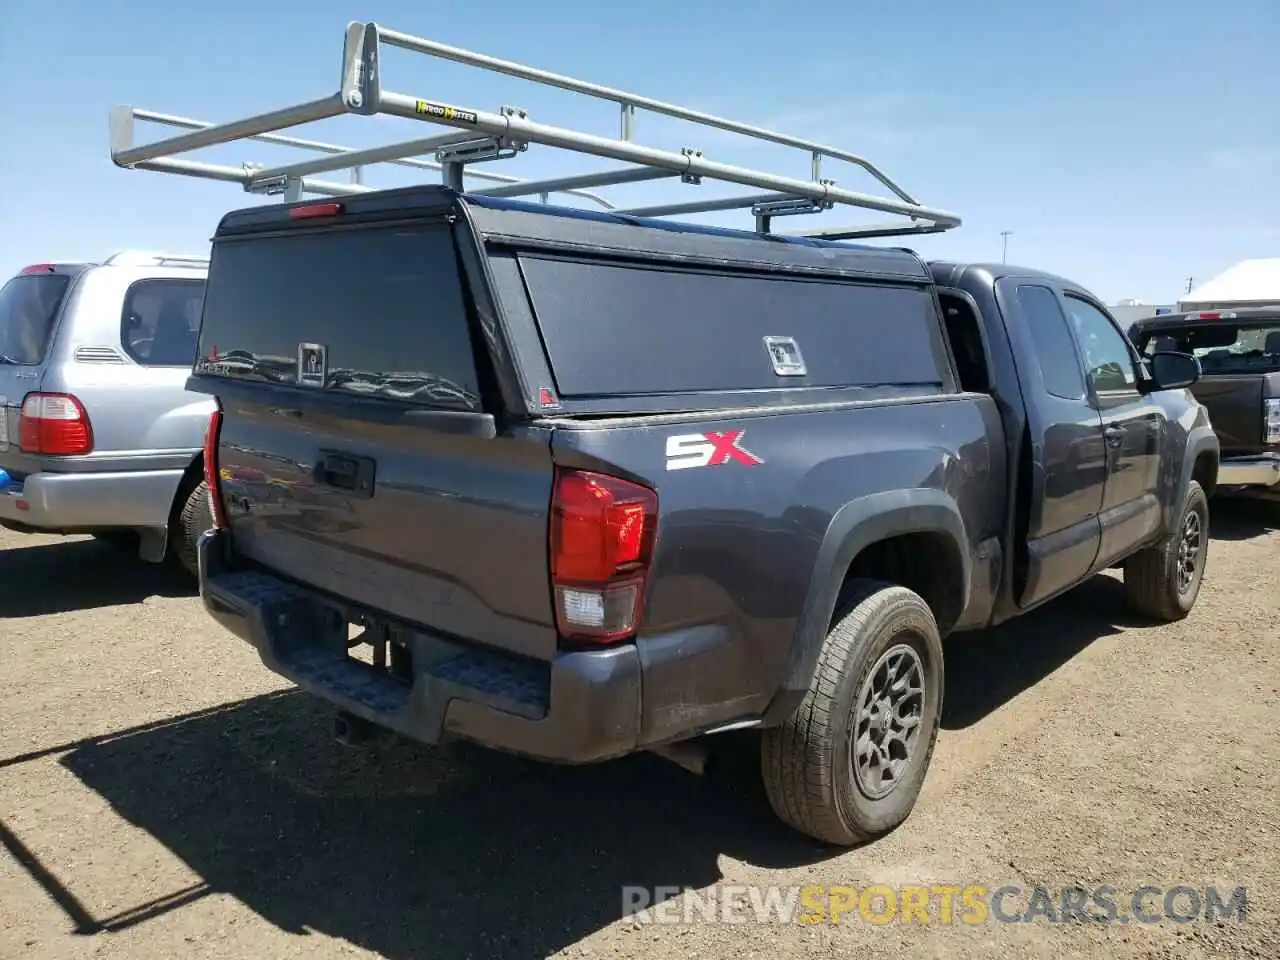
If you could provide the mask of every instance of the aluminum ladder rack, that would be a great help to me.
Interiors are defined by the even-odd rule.
[[[114,107],[110,114],[111,158],[118,166],[238,183],[249,192],[299,200],[303,195],[342,196],[375,189],[361,182],[363,169],[379,163],[433,171],[458,192],[498,197],[539,197],[545,203],[552,194],[574,195],[616,214],[637,217],[664,217],[749,209],[759,232],[772,232],[772,219],[849,207],[899,216],[896,221],[798,231],[786,234],[835,240],[943,232],[960,224],[958,215],[921,205],[866,158],[837,148],[383,28],[374,23],[351,22],[345,33],[341,90],[323,98],[236,121],[217,124],[125,106]],[[496,113],[384,90],[380,63],[383,44],[615,103],[620,111],[620,137],[613,139],[535,122],[521,109],[504,106]],[[807,180],[715,162],[691,146],[677,152],[644,146],[636,141],[636,110],[643,110],[799,151],[808,162],[812,178]],[[346,114],[396,116],[431,124],[436,132],[426,137],[361,150],[275,132]],[[617,168],[535,181],[469,168],[472,164],[514,157],[535,144],[627,164]],[[590,189],[670,178],[695,186],[706,181],[736,184],[756,191],[740,196],[621,208]],[[180,154],[244,139],[313,151],[322,155],[282,166],[226,166],[179,158]],[[876,196],[844,189],[822,176],[824,160],[851,163],[880,183],[892,196]],[[191,131],[144,145],[135,144],[134,125],[139,119]],[[317,174],[350,169],[350,182],[316,179]],[[466,177],[497,184],[468,189]]]

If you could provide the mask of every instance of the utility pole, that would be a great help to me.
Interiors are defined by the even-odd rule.
[[[1007,263],[1008,238],[1012,233],[1012,231],[1007,230],[1001,231],[1002,243],[1002,263]]]
[[[1194,278],[1188,276],[1185,293],[1190,293],[1193,288]]]

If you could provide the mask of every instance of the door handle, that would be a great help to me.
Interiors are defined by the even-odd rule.
[[[1112,426],[1104,429],[1104,436],[1108,445],[1113,447],[1117,447],[1121,445],[1125,434],[1125,429],[1118,427]]]

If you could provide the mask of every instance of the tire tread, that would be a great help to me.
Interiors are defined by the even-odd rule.
[[[878,833],[847,823],[832,799],[836,791],[833,776],[834,731],[840,708],[837,698],[841,683],[873,618],[881,617],[897,605],[921,603],[917,595],[902,587],[879,580],[853,580],[839,601],[833,627],[823,643],[811,685],[797,709],[782,725],[765,731],[762,740],[762,771],[767,796],[777,816],[796,830],[832,844],[851,845],[872,839]],[[929,741],[923,763],[927,769],[936,741],[936,733]]]
[[[1128,602],[1133,609],[1143,615],[1162,622],[1173,622],[1189,616],[1190,608],[1184,610],[1178,599],[1172,579],[1176,576],[1173,570],[1178,542],[1184,517],[1197,499],[1207,501],[1199,483],[1191,480],[1173,531],[1157,546],[1150,547],[1128,558],[1124,566],[1124,585]],[[1202,532],[1204,543],[1202,549],[1208,550],[1209,529],[1206,522]]]
[[[176,529],[171,534],[172,548],[176,561],[192,576],[198,576],[197,542],[201,534],[211,525],[208,501],[208,487],[202,479],[187,494],[177,519]]]

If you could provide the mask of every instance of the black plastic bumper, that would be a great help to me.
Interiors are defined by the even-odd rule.
[[[427,744],[454,736],[505,751],[556,762],[583,763],[618,757],[635,750],[640,730],[640,659],[635,647],[565,653],[546,663],[452,643],[417,632],[397,634],[411,652],[409,674],[405,680],[350,658],[347,645],[347,608],[259,571],[227,569],[224,533],[209,530],[199,541],[200,591],[206,611],[225,628],[254,645],[266,667],[339,708]]]

